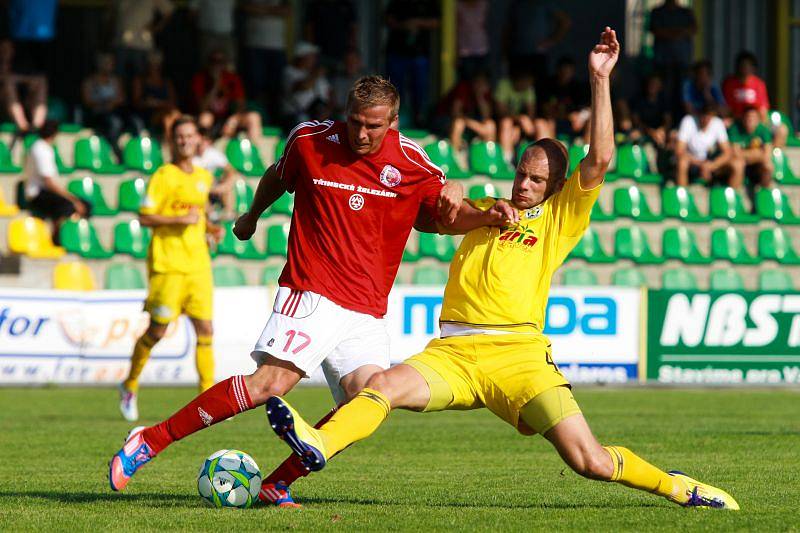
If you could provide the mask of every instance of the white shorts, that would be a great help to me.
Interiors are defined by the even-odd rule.
[[[258,365],[262,364],[266,354],[290,362],[308,376],[320,365],[336,402],[345,401],[344,393],[339,384],[342,378],[364,365],[375,365],[385,369],[390,367],[389,340],[384,319],[346,309],[316,293],[279,287],[271,315],[251,354]]]

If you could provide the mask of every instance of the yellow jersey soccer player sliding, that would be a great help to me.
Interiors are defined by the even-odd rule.
[[[512,217],[503,228],[480,228],[467,233],[452,262],[441,313],[441,338],[431,341],[423,352],[390,369],[372,376],[365,389],[318,430],[311,427],[280,397],[271,397],[266,404],[271,426],[311,470],[320,470],[333,455],[373,433],[395,407],[421,411],[487,408],[524,434],[542,434],[572,469],[587,478],[621,483],[630,487],[658,494],[684,506],[738,509],[736,501],[724,491],[699,482],[679,472],[663,472],[622,446],[601,446],[592,433],[571,392],[569,384],[551,358],[549,341],[543,334],[546,304],[552,275],[584,233],[614,148],[609,76],[618,57],[619,45],[614,31],[607,27],[589,57],[592,104],[590,149],[585,159],[566,182],[567,156],[563,145],[551,139],[540,140],[525,151],[516,172],[511,201]],[[505,200],[484,199],[475,204],[484,210]]]
[[[190,117],[182,117],[173,124],[172,129],[174,163],[161,166],[151,177],[140,211],[140,223],[154,230],[148,254],[149,291],[144,307],[150,316],[149,327],[135,344],[128,377],[120,387],[120,411],[128,421],[138,420],[137,394],[139,377],[156,343],[165,335],[168,325],[182,313],[190,318],[196,333],[196,366],[199,377],[199,387],[202,392],[212,386],[214,377],[214,363],[212,347],[212,297],[213,287],[210,258],[206,238],[206,232],[216,233],[218,228],[209,225],[206,220],[206,208],[213,178],[208,171],[191,163],[198,149],[200,138],[196,122]]]

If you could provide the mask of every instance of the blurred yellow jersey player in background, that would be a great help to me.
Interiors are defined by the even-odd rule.
[[[508,222],[500,228],[485,227],[468,232],[453,258],[441,312],[441,338],[432,340],[422,352],[388,370],[372,375],[365,389],[318,429],[311,427],[279,396],[267,400],[267,410],[272,428],[312,470],[320,470],[331,457],[354,442],[372,434],[395,407],[419,411],[460,410],[486,407],[524,434],[541,434],[553,445],[565,462],[576,472],[591,479],[615,482],[659,495],[684,506],[738,509],[737,503],[724,491],[697,481],[677,471],[665,473],[622,446],[600,446],[586,422],[566,380],[552,360],[549,340],[543,333],[546,306],[552,276],[588,227],[592,205],[596,202],[614,147],[609,78],[620,49],[614,30],[605,27],[600,40],[588,57],[592,98],[589,154],[567,180],[567,152],[557,140],[542,139],[526,149],[518,165],[510,201],[487,199],[474,203],[480,208],[504,216]],[[520,468],[528,468],[521,457]]]
[[[187,315],[193,324],[196,334],[196,363],[201,391],[212,387],[214,378],[214,363],[212,347],[213,288],[210,257],[206,237],[209,232],[218,237],[219,229],[206,221],[206,207],[213,178],[208,171],[191,163],[201,140],[197,126],[192,117],[183,117],[175,122],[172,129],[173,146],[172,151],[174,162],[160,167],[151,177],[140,211],[140,224],[152,228],[153,234],[148,254],[149,292],[144,306],[151,318],[148,328],[135,344],[128,377],[120,386],[120,411],[128,421],[138,420],[138,380],[153,348],[165,334],[170,323],[182,314]]]

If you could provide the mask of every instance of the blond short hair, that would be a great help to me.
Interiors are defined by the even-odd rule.
[[[397,88],[387,79],[381,76],[375,75],[360,77],[354,84],[348,93],[346,107],[348,111],[368,107],[383,105],[389,106],[392,111],[392,118],[396,117],[399,112],[400,98]]]

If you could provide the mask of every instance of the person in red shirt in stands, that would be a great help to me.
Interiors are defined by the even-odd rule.
[[[240,129],[245,130],[250,139],[256,139],[262,135],[262,127],[260,115],[256,112],[246,110],[245,94],[240,76],[228,68],[228,60],[222,50],[215,50],[209,56],[206,68],[194,75],[190,84],[195,107],[198,113],[198,122],[200,127],[210,130],[213,136],[220,135],[226,138],[232,138]]]
[[[358,79],[347,97],[347,121],[302,122],[291,132],[282,157],[266,171],[257,188],[250,210],[238,219],[233,231],[239,239],[247,240],[254,234],[260,214],[287,191],[296,196],[289,236],[287,262],[281,275],[273,310],[251,354],[258,367],[250,376],[235,375],[211,387],[162,423],[133,429],[108,466],[111,489],[123,490],[135,472],[172,443],[213,424],[264,404],[270,396],[286,394],[303,378],[321,366],[337,403],[356,396],[373,374],[389,367],[389,341],[384,320],[388,298],[412,227],[439,227],[442,231],[453,232],[504,224],[515,215],[510,205],[501,201],[485,212],[462,200],[463,187],[447,181],[442,171],[432,163],[422,148],[393,128],[398,121],[399,97],[396,87],[379,75]],[[286,487],[307,471],[294,455],[263,481],[260,498],[268,503],[296,507]]]
[[[772,129],[775,146],[785,146],[788,135],[788,129],[782,124],[773,125],[769,119],[769,110],[770,106],[767,88],[765,82],[756,75],[758,65],[756,56],[748,51],[740,51],[735,60],[736,68],[735,73],[727,77],[723,84],[723,94],[726,102],[734,118],[741,121],[747,109],[752,107],[758,110],[762,122]]]

